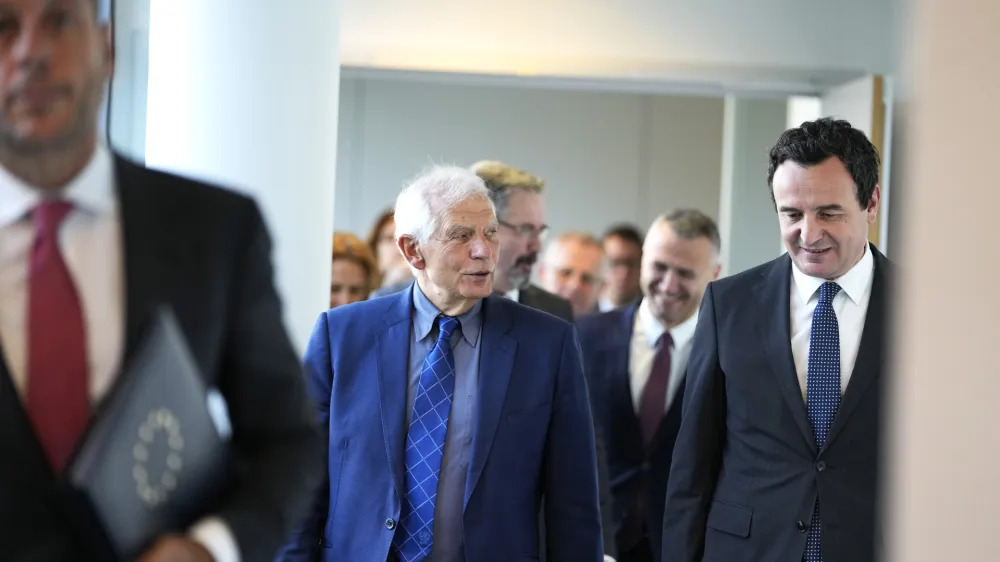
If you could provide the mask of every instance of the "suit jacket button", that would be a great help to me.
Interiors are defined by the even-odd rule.
[[[826,463],[824,461],[821,461],[817,462],[816,467],[817,471],[821,472],[825,471],[826,467]]]
[[[808,529],[807,525],[802,521],[801,520],[796,523],[796,527],[799,532],[801,533],[805,533]]]
[[[389,518],[385,520],[385,527],[390,530],[394,529],[396,525],[396,523],[393,518]]]

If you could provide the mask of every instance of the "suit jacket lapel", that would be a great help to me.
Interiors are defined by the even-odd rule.
[[[619,406],[618,410],[622,415],[628,429],[627,435],[636,436],[635,442],[639,448],[643,449],[642,432],[632,395],[630,367],[631,344],[634,333],[635,319],[640,301],[629,306],[623,315],[621,328],[619,333],[623,335],[623,339],[611,342],[615,354],[612,358],[614,399]]]
[[[507,333],[511,327],[511,322],[501,301],[502,297],[491,296],[483,301],[482,347],[479,362],[479,378],[478,403],[470,466],[465,490],[463,507],[467,505],[472,493],[476,487],[487,460],[500,419],[512,371],[517,343]]]
[[[816,452],[815,442],[794,364],[790,341],[790,306],[791,260],[787,254],[775,261],[753,290],[757,311],[758,332],[762,335],[765,352],[772,366],[772,371],[781,392],[804,439],[812,452]]]
[[[148,172],[116,155],[116,185],[120,208],[125,300],[125,365],[140,342],[152,311],[156,306],[164,303],[169,293],[165,290],[175,270],[171,265],[174,261],[176,244],[166,244],[170,234],[162,220],[157,219],[167,211],[162,206],[168,202],[157,200],[150,196],[151,190],[144,189],[150,180]]]
[[[870,245],[874,259],[874,269],[871,293],[858,353],[854,369],[828,436],[825,447],[827,449],[844,427],[868,388],[882,369],[885,352],[887,315],[886,306],[886,287],[890,280],[890,263],[874,246]]]
[[[384,316],[385,328],[377,337],[377,379],[382,425],[385,437],[387,458],[399,498],[405,497],[406,490],[404,477],[406,426],[407,391],[409,384],[408,354],[412,329],[411,312],[412,283],[410,287],[395,294],[394,300]]]

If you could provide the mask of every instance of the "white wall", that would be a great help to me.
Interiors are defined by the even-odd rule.
[[[723,114],[723,99],[445,85],[392,80],[343,79],[341,95],[335,229],[365,234],[376,214],[393,203],[401,184],[431,162],[467,165],[481,159],[499,159],[543,177],[547,182],[548,221],[556,232],[581,228],[597,233],[615,221],[633,221],[643,228],[659,213],[678,207],[695,207],[718,217]]]
[[[784,251],[780,246],[780,232],[774,206],[770,198],[766,177],[768,151],[785,129],[788,111],[786,102],[779,100],[748,100],[729,97],[726,101],[721,213],[719,222],[722,248],[723,275],[732,275],[772,259]]]
[[[150,0],[119,0],[114,3],[115,12],[114,21],[115,67],[110,90],[111,98],[110,140],[113,147],[127,156],[141,162],[145,156],[147,92],[148,78]]]
[[[892,34],[892,0],[841,0],[834,2],[791,0],[615,0],[469,0],[461,3],[453,0],[343,0],[343,64],[370,67],[480,72],[523,75],[552,74],[585,76],[640,77],[669,77],[694,74],[721,80],[783,80],[794,77],[803,85],[827,70],[853,70],[862,74],[888,72],[890,65],[890,38]]]

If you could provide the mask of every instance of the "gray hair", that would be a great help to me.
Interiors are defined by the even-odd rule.
[[[480,197],[489,202],[489,192],[481,178],[466,168],[451,166],[433,166],[409,182],[398,195],[395,206],[395,235],[397,239],[401,237],[410,237],[424,245],[439,227],[440,216],[468,199]]]
[[[703,212],[695,209],[679,209],[670,213],[661,215],[653,221],[651,229],[663,224],[669,225],[674,233],[681,238],[690,240],[702,237],[707,238],[714,248],[717,255],[721,250],[721,240],[718,228],[714,220]]]
[[[482,179],[489,192],[489,196],[494,205],[498,218],[503,218],[506,214],[511,195],[519,190],[531,193],[540,193],[544,190],[545,184],[544,180],[532,174],[499,161],[484,160],[475,163],[469,168]]]

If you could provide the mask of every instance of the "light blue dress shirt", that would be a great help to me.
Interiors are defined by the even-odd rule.
[[[472,309],[458,317],[461,328],[452,335],[451,343],[455,365],[455,384],[440,472],[434,522],[434,544],[430,562],[464,562],[464,496],[475,425],[476,400],[479,376],[480,340],[482,321],[482,302],[478,301]],[[412,414],[413,405],[424,360],[435,344],[437,337],[436,319],[441,313],[422,292],[417,283],[413,283],[412,295],[413,309],[411,338],[409,350],[409,383],[407,391],[407,427]]]

